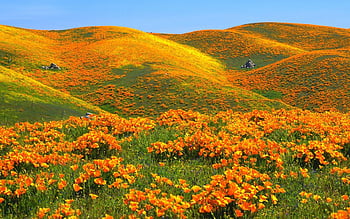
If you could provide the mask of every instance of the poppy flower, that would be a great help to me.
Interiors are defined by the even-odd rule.
[[[98,196],[98,195],[90,193],[89,195],[93,200],[99,197]]]
[[[75,192],[77,192],[81,190],[83,188],[77,184],[73,184],[73,188]]]

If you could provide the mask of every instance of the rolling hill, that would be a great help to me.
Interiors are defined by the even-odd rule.
[[[152,34],[129,28],[108,26],[98,27],[86,27],[63,30],[33,30],[4,26],[0,26],[0,59],[1,71],[25,77],[62,92],[87,102],[101,109],[124,116],[154,116],[171,109],[194,110],[207,113],[230,109],[241,111],[248,111],[254,109],[290,108],[295,107],[321,111],[335,109],[345,112],[349,110],[349,64],[350,32],[346,29],[312,25],[280,23],[254,23],[221,30],[204,30],[181,34]],[[249,57],[258,65],[255,69],[240,69]],[[62,70],[47,70],[40,67],[55,62]],[[79,112],[87,110],[82,108]]]
[[[255,35],[255,36],[272,40],[295,47],[309,51],[315,50],[334,49],[349,47],[349,41],[350,33],[349,29],[339,28],[324,26],[303,24],[285,23],[265,22],[267,23],[259,23],[249,24],[231,28],[228,30],[242,31],[251,34]]]
[[[349,110],[349,99],[350,95],[349,82],[349,65],[350,31],[346,29],[304,24],[276,23],[254,23],[231,28],[224,30],[208,30],[182,34],[159,34],[159,36],[187,45],[192,46],[222,61],[228,69],[227,76],[234,85],[254,91],[270,98],[279,99],[290,105],[306,109],[323,111],[336,109],[345,112]],[[244,64],[249,57],[258,67],[253,70],[240,69],[240,65]]]
[[[236,76],[231,80],[239,83],[243,86],[262,94],[273,93],[279,93],[283,101],[297,107],[304,109],[321,111],[332,110],[339,110],[345,112],[349,111],[350,91],[350,50],[346,49],[336,49],[334,50],[318,50],[301,54],[288,58],[267,66],[244,73],[232,73]]]
[[[244,64],[249,57],[253,59],[256,64],[261,67],[270,64],[288,57],[305,52],[305,50],[265,38],[258,37],[252,33],[245,33],[247,32],[231,29],[226,30],[205,30],[182,34],[160,34],[159,36],[164,37],[177,42],[195,47],[204,53],[208,54],[222,61],[228,69],[234,69],[238,70],[242,64]]]

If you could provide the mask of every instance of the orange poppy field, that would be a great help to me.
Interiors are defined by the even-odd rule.
[[[148,33],[124,27],[90,27],[50,31],[25,29],[0,25],[0,218],[251,218],[350,218],[350,120],[349,105],[350,99],[349,79],[350,31],[346,29],[312,25],[277,23],[256,23],[220,30],[205,30],[182,34],[168,34]],[[239,67],[251,58],[257,67],[249,69]],[[54,62],[60,69],[44,68]]]

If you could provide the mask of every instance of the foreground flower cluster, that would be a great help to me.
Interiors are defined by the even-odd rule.
[[[44,123],[19,123],[11,127],[0,127],[0,214],[4,217],[61,218],[142,218],[175,217],[183,218],[214,217],[218,218],[263,216],[274,217],[276,211],[285,216],[347,218],[350,214],[350,172],[348,159],[350,155],[350,115],[332,112],[318,113],[296,110],[291,111],[281,110],[271,112],[257,111],[242,113],[228,111],[209,116],[190,111],[171,110],[154,119],[144,118],[123,119],[117,115],[107,114],[96,115],[91,119],[71,118],[67,120]],[[308,208],[317,209],[311,213]]]

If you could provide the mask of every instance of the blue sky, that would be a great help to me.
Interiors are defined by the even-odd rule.
[[[248,23],[263,22],[284,22],[314,24],[346,28],[350,28],[350,0],[292,0],[288,1],[280,0],[252,0],[248,1],[236,0],[175,0],[171,1],[163,0],[96,0],[92,1],[84,0],[3,0],[0,5],[0,24],[26,28],[41,29],[65,29],[86,26],[103,26],[107,25],[129,27],[148,32],[167,33],[182,33],[206,29],[223,29]]]

